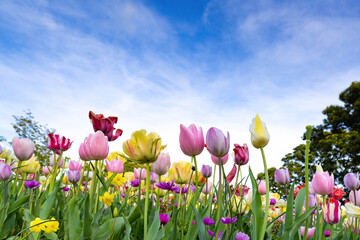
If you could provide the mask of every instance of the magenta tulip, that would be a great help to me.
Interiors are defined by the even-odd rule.
[[[60,150],[66,151],[71,147],[72,143],[69,138],[67,138],[63,136],[61,139],[60,144]]]
[[[108,141],[113,141],[117,139],[118,137],[122,135],[123,131],[120,129],[115,129],[113,124],[117,123],[118,117],[110,116],[106,118],[103,114],[95,114],[91,111],[89,111],[89,117],[93,125],[93,128],[95,132],[99,131],[103,132],[104,135],[108,137]],[[115,135],[114,133],[115,130]]]
[[[81,172],[79,171],[71,171],[71,170],[67,172],[68,181],[72,183],[76,183],[80,181],[81,179]]]
[[[211,155],[211,159],[214,164],[219,165],[220,165],[219,159],[220,158],[213,155]],[[227,153],[225,156],[221,157],[221,161],[222,165],[225,165],[227,163],[229,155]]]
[[[105,137],[104,132],[98,131],[94,134],[90,134],[84,141],[80,146],[79,151],[80,158],[85,161],[92,160],[101,160],[105,159],[108,155],[109,151],[108,139],[106,135]]]
[[[214,127],[213,127],[208,130],[208,131],[206,135],[206,145],[211,154],[217,157],[222,157],[228,154],[230,146],[230,136],[228,131],[227,134],[227,138],[222,132],[222,131]]]
[[[335,200],[335,201],[331,203],[329,202],[325,204],[323,204],[322,209],[323,216],[324,222],[328,223],[329,224],[336,224],[339,222],[341,215],[340,205],[339,201]]]
[[[267,191],[266,186],[266,182],[262,180],[260,181],[258,181],[258,191],[261,195],[266,194],[266,189]]]
[[[50,133],[49,135],[48,133],[48,138],[47,140],[48,146],[50,150],[54,150],[55,151],[60,150],[60,135],[52,133]]]
[[[234,153],[234,157],[235,163],[236,164],[240,166],[242,165],[246,165],[248,163],[249,159],[249,150],[247,146],[247,144],[245,144],[242,146],[241,146],[238,144],[234,144],[235,148],[233,149]]]
[[[12,173],[10,165],[2,163],[0,163],[0,179],[1,181],[5,181],[10,178]]]
[[[69,164],[69,170],[74,171],[81,171],[82,169],[82,164],[79,162],[74,161],[70,161]]]
[[[13,150],[15,155],[19,161],[24,161],[29,160],[32,156],[35,148],[35,144],[34,143],[31,139],[27,138],[24,138],[20,139],[16,137],[14,137],[12,143]]]
[[[311,228],[309,228],[307,234],[306,238],[308,239],[312,238],[315,232],[315,229],[317,228],[313,227]],[[305,231],[305,227],[303,226],[301,226],[301,234],[304,238]]]
[[[179,137],[180,147],[184,154],[190,156],[194,156],[198,155],[203,151],[204,147],[204,139],[203,132],[201,127],[200,126],[199,131],[194,124],[191,124],[188,128],[182,124],[180,124],[180,133]]]
[[[290,179],[290,177],[288,169],[276,169],[274,174],[275,180],[278,184],[283,185],[287,185],[289,183]]]
[[[170,155],[167,153],[161,152],[156,161],[151,165],[153,172],[154,172],[159,175],[165,175],[167,172],[171,165],[170,160]]]
[[[316,172],[315,175],[314,175],[311,183],[314,191],[316,194],[323,195],[327,195],[332,192],[334,185],[334,176],[332,173],[330,176],[328,172]]]
[[[354,173],[347,173],[344,178],[344,183],[346,187],[350,190],[357,190],[360,186],[360,184],[359,175]]]
[[[134,177],[135,179],[139,179],[140,177],[140,170],[141,172],[141,178],[142,180],[146,179],[146,169],[142,169],[141,171],[141,168],[134,168]]]
[[[118,160],[114,159],[111,161],[110,161],[106,159],[105,162],[106,162],[107,170],[108,172],[117,173],[123,173],[123,170],[124,168],[122,160]]]

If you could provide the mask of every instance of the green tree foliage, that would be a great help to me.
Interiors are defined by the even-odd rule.
[[[360,82],[353,82],[350,87],[340,93],[339,98],[343,103],[343,106],[334,105],[328,106],[323,112],[325,118],[322,124],[313,128],[313,133],[311,137],[310,153],[309,158],[309,177],[315,173],[316,165],[321,164],[324,170],[334,174],[336,184],[342,183],[346,173],[351,172],[360,172]],[[283,159],[283,167],[288,168],[291,176],[299,184],[305,181],[305,143],[295,147],[292,153],[287,154]],[[303,139],[306,138],[304,133]]]
[[[50,133],[54,133],[56,129],[48,129],[46,125],[43,125],[38,122],[34,120],[34,117],[29,109],[23,112],[26,114],[23,116],[18,116],[12,115],[15,121],[12,125],[18,135],[19,138],[28,138],[32,140],[35,144],[35,148],[34,153],[38,160],[39,160],[40,164],[44,165],[44,163],[48,161],[50,155],[53,154],[49,149],[47,144],[48,134]]]

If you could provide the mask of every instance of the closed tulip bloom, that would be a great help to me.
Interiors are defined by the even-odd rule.
[[[58,163],[58,167],[61,167],[59,168],[63,167],[64,163],[64,159],[62,156],[59,163],[59,158],[58,160],[59,156],[57,154],[56,156],[56,160]],[[54,159],[54,155],[51,155],[49,159],[49,165],[52,167],[54,167],[55,162]]]
[[[310,228],[308,228],[308,230],[306,238],[308,239],[312,238],[315,232],[316,228],[314,227]],[[305,231],[305,227],[303,226],[301,226],[301,234],[304,238]]]
[[[52,167],[48,166],[44,166],[42,169],[43,174],[47,175],[51,172],[49,171],[52,171]]]
[[[110,162],[110,161],[106,159],[105,162],[106,162],[107,170],[108,172],[117,173],[123,173],[123,170],[124,168],[122,160],[118,160],[114,159]]]
[[[208,130],[208,131],[206,135],[206,145],[211,154],[217,157],[222,157],[228,154],[230,146],[230,136],[228,131],[227,134],[227,138],[222,132],[222,131],[214,127],[213,127]]]
[[[329,203],[323,204],[322,209],[323,216],[324,222],[328,223],[329,224],[336,224],[339,222],[341,214],[340,205],[339,201],[336,201],[336,199],[333,203]]]
[[[152,172],[150,172],[150,183],[152,184],[156,183],[159,178],[159,177],[156,173]]]
[[[79,151],[79,155],[81,160],[86,161],[90,161],[91,159],[90,152],[86,144],[85,143],[85,142],[84,142],[80,144]],[[86,139],[84,140],[86,141]]]
[[[258,181],[258,192],[263,195],[264,194],[266,194],[266,189],[267,191],[266,186],[266,182],[262,180],[260,181]]]
[[[207,194],[211,193],[212,187],[212,183],[209,179],[206,184],[205,182],[205,184],[202,190],[202,193]]]
[[[204,147],[204,138],[202,128],[197,129],[195,125],[191,124],[188,128],[182,124],[180,124],[180,133],[179,137],[180,147],[184,154],[190,156],[194,156],[198,155],[203,151]]]
[[[37,161],[36,161],[35,157],[32,157],[31,159],[22,164],[22,165],[20,169],[21,172],[25,173],[32,174],[36,172],[40,169],[40,163]]]
[[[316,194],[323,195],[327,195],[332,192],[334,185],[334,176],[332,173],[330,176],[328,172],[322,172],[324,173],[318,172],[316,172],[313,178],[311,183],[314,191]]]
[[[290,179],[290,177],[288,169],[276,169],[274,174],[275,178],[275,181],[279,184],[283,185],[287,185],[289,183]]]
[[[259,118],[258,113],[254,119],[253,117],[252,123],[250,126],[251,140],[252,144],[255,148],[259,148],[264,147],[268,144],[270,137],[270,136],[267,130],[265,123],[261,121],[260,116]]]
[[[10,178],[12,173],[10,165],[2,163],[0,163],[0,179],[1,181],[5,181]]]
[[[169,222],[170,218],[168,215],[169,214],[162,213],[160,215],[159,213],[160,222],[162,226],[164,226]]]
[[[73,171],[69,170],[67,173],[68,179],[68,181],[72,183],[76,183],[80,181],[81,179],[81,172],[76,170],[77,171]]]
[[[167,153],[161,152],[156,161],[151,165],[153,172],[154,172],[159,175],[165,175],[167,172],[171,165],[170,161],[170,157],[169,153]]]
[[[118,137],[122,135],[123,131],[120,129],[115,129],[113,124],[117,123],[118,117],[112,116],[107,117],[107,118],[102,114],[95,114],[91,111],[89,111],[89,117],[93,125],[93,128],[95,132],[100,131],[102,131],[104,135],[108,137],[108,141],[113,141],[117,139]]]
[[[213,155],[211,155],[211,159],[214,164],[219,165],[220,165],[219,157],[217,157]],[[229,154],[224,155],[226,156],[221,157],[221,161],[222,165],[225,165],[226,164],[228,160]]]
[[[69,164],[69,170],[74,171],[81,171],[82,169],[82,164],[80,162],[74,161],[70,161]]]
[[[139,179],[140,177],[140,171],[141,173],[141,178],[142,180],[146,179],[146,169],[142,169],[141,171],[141,168],[134,168],[134,177],[135,179]]]
[[[208,165],[202,165],[201,172],[202,176],[206,178],[210,178],[212,174],[212,167]]]
[[[189,183],[192,171],[191,166],[191,162],[179,161],[174,163],[173,163],[171,168],[169,170],[169,176],[170,178],[175,180],[175,183],[180,184],[185,184]]]
[[[242,165],[246,165],[248,163],[249,159],[249,152],[247,144],[245,144],[242,146],[241,146],[238,144],[234,144],[235,148],[233,149],[234,153],[234,157],[235,163],[236,164],[240,166]]]
[[[101,160],[105,159],[108,155],[109,151],[109,148],[107,136],[104,135],[102,131],[98,131],[94,134],[90,134],[89,137],[85,138],[84,142],[80,145],[79,154],[82,160],[88,161],[89,160]]]
[[[352,202],[354,205],[359,206],[360,206],[360,190],[352,190],[349,195],[349,199],[351,203]],[[355,191],[355,196],[354,194]],[[355,201],[356,198],[356,203]]]
[[[60,144],[60,150],[66,151],[71,147],[72,143],[69,138],[67,138],[63,136],[61,139]]]
[[[145,130],[141,130],[133,133],[130,139],[123,143],[123,149],[126,154],[134,161],[141,164],[148,163],[152,163],[156,161],[160,153],[167,145],[161,145],[161,139],[159,135],[153,132],[147,134]]]
[[[35,144],[34,143],[31,139],[27,138],[24,138],[20,139],[16,137],[14,137],[12,141],[12,145],[14,153],[16,157],[19,161],[24,161],[29,160],[32,156],[35,148]]]
[[[360,186],[360,184],[359,175],[354,173],[347,173],[344,178],[344,183],[346,187],[350,190],[357,190]]]
[[[52,133],[50,133],[49,135],[48,133],[48,138],[47,140],[48,146],[50,150],[54,150],[55,151],[60,150],[60,145],[61,141],[60,139],[60,135]]]

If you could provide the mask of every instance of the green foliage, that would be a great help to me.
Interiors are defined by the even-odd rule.
[[[53,153],[49,149],[47,144],[48,134],[50,133],[54,133],[56,129],[48,129],[46,125],[43,125],[38,122],[34,120],[34,117],[30,110],[25,111],[25,116],[18,116],[12,115],[15,121],[12,125],[17,134],[19,138],[28,138],[32,140],[35,144],[35,148],[34,153],[38,160],[43,165],[47,162],[49,157]]]

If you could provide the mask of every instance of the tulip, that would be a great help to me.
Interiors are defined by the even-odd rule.
[[[205,185],[202,190],[202,193],[207,194],[211,193],[212,189],[212,183],[209,179],[205,184]]]
[[[24,163],[23,164],[20,169],[21,172],[31,174],[37,172],[40,168],[40,163],[37,161],[36,161],[35,157],[32,157],[32,158]]]
[[[156,161],[151,165],[153,172],[154,172],[160,176],[166,174],[171,165],[170,161],[170,157],[169,153],[165,153],[161,152]]]
[[[324,222],[328,223],[329,224],[336,224],[339,222],[341,213],[339,201],[336,201],[336,199],[333,203],[329,203],[323,204],[322,209],[323,216]]]
[[[325,238],[326,237],[329,237],[331,234],[329,230],[326,230],[324,233]]]
[[[10,165],[2,163],[0,163],[0,179],[1,181],[5,181],[10,178],[12,173]]]
[[[222,132],[222,131],[214,127],[213,127],[208,130],[208,131],[206,135],[206,145],[211,154],[217,157],[222,157],[228,154],[230,146],[230,136],[228,131],[227,133],[227,138]]]
[[[314,233],[316,228],[314,227],[310,228],[309,227],[308,232],[306,238],[309,239],[313,237]],[[304,238],[305,230],[305,226],[301,226],[301,234]]]
[[[91,111],[89,111],[89,117],[91,121],[95,132],[99,131],[103,132],[104,135],[108,137],[108,141],[113,141],[117,139],[118,137],[122,135],[123,131],[120,129],[116,129],[114,128],[114,124],[117,123],[118,118],[113,116],[108,116],[110,117],[105,118],[103,114],[95,114]],[[115,134],[114,135],[114,131],[115,129]]]
[[[215,223],[215,221],[209,217],[207,217],[209,216],[205,217],[203,221],[204,225],[214,225]]]
[[[48,133],[48,137],[47,141],[49,149],[55,151],[60,150],[60,135],[52,133],[50,133],[49,135]]]
[[[118,160],[114,159],[110,162],[110,161],[106,159],[105,162],[106,162],[107,170],[108,172],[117,173],[123,173],[123,170],[124,168],[122,160]]]
[[[235,164],[234,164],[232,169],[226,177],[227,183],[230,184],[231,182],[235,177],[236,171],[237,169]]]
[[[47,175],[51,173],[49,172],[52,171],[52,167],[46,166],[45,165],[42,169],[43,174]]]
[[[24,161],[29,160],[32,156],[34,152],[35,146],[34,142],[30,139],[28,138],[24,138],[20,139],[16,137],[14,137],[12,143],[13,150],[15,155],[19,161]]]
[[[360,217],[360,207],[356,206],[352,203],[349,203],[349,202],[345,204],[345,213],[347,216],[356,218]]]
[[[159,213],[160,222],[162,226],[164,226],[169,222],[170,218],[168,215],[169,214],[162,213],[160,215]]]
[[[287,185],[289,183],[290,179],[289,173],[288,169],[276,169],[274,175],[275,176],[275,180],[278,184],[283,185]]]
[[[167,145],[161,145],[161,139],[159,135],[153,132],[146,134],[146,130],[140,130],[132,133],[131,139],[128,140],[123,143],[123,150],[134,162],[142,164],[145,163],[152,163],[156,161],[160,153]]]
[[[252,145],[256,148],[260,148],[264,147],[268,144],[270,137],[270,136],[267,130],[266,125],[265,123],[261,121],[260,116],[259,118],[258,113],[255,118],[253,118],[251,126],[250,124],[251,139]]]
[[[203,165],[201,169],[201,173],[203,177],[208,178],[210,178],[212,175],[212,167],[208,165]]]
[[[146,179],[146,169],[136,168],[134,168],[134,177],[135,179],[139,179],[140,177],[140,171],[141,173],[141,178],[142,180]]]
[[[350,202],[351,202],[357,206],[360,206],[360,190],[355,190],[355,191],[351,191],[349,195],[349,198]],[[355,194],[353,193],[355,192]]]
[[[248,163],[249,159],[249,151],[247,145],[248,144],[243,144],[245,145],[241,146],[238,144],[234,144],[235,148],[233,149],[234,153],[234,157],[235,163],[236,164],[240,166],[242,165],[246,165]]]
[[[156,183],[156,182],[159,178],[159,177],[156,173],[152,172],[150,172],[150,183],[152,184]]]
[[[175,183],[180,184],[184,184],[189,183],[192,171],[190,162],[180,161],[174,163],[173,163],[171,168],[169,170],[169,177],[175,180]]]
[[[3,149],[0,144],[0,156],[2,154],[3,150]]]
[[[250,238],[247,234],[240,232],[238,232],[235,237],[235,240],[250,240]]]
[[[37,188],[40,186],[40,182],[34,181],[36,180],[32,180],[30,181],[26,181],[25,180],[24,185],[30,189]]]
[[[81,172],[76,170],[74,171],[70,170],[67,172],[68,180],[68,181],[74,184],[80,181],[81,179]]]
[[[69,170],[74,171],[81,171],[82,169],[82,164],[79,162],[74,161],[70,161],[69,164]]]
[[[360,184],[359,175],[354,173],[347,173],[344,178],[344,183],[346,187],[350,190],[357,190],[360,186]]]
[[[225,224],[231,224],[235,222],[236,222],[237,218],[235,217],[232,218],[228,217],[222,217],[220,221]]]
[[[267,189],[266,188],[266,182],[262,180],[260,181],[258,181],[258,191],[261,195],[265,194]]]
[[[317,194],[325,196],[325,195],[329,194],[333,190],[334,184],[334,176],[332,173],[330,176],[328,172],[322,172],[324,173],[318,172],[316,172],[313,178],[311,183],[314,191]]]
[[[79,152],[79,154],[82,160],[86,161],[91,160],[102,160],[106,158],[109,152],[109,148],[108,141],[107,137],[100,131],[98,131],[94,134],[90,134],[89,137],[85,138],[84,142],[80,145]]]
[[[217,157],[213,155],[211,155],[211,159],[214,164],[219,165],[220,165],[219,157]],[[226,156],[221,157],[221,161],[222,165],[225,165],[227,163],[229,154],[224,155]]]
[[[59,158],[56,154],[56,160],[58,163],[58,167],[61,167],[59,168],[63,167],[64,163],[64,159],[62,156],[59,163],[58,160],[59,162],[58,158]],[[55,162],[54,159],[54,155],[51,155],[49,159],[49,165],[52,167],[54,167]]]
[[[60,150],[65,151],[66,151],[71,147],[72,143],[71,141],[70,143],[70,139],[63,136],[61,139],[60,144]]]
[[[198,155],[203,151],[204,147],[204,139],[203,132],[201,127],[200,126],[199,131],[194,124],[191,124],[188,128],[186,127],[182,124],[180,124],[180,133],[179,137],[180,147],[184,154],[188,156],[194,156]]]

